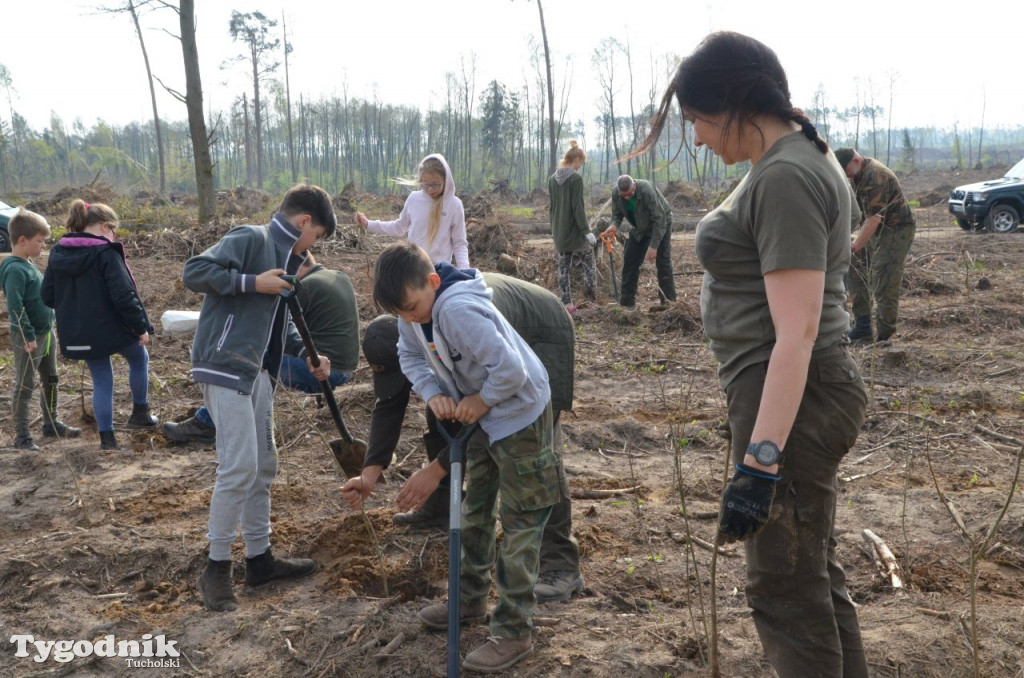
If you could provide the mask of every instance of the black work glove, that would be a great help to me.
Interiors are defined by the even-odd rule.
[[[775,490],[775,484],[782,478],[742,464],[737,464],[735,474],[724,490],[722,499],[723,505],[716,542],[721,544],[744,540],[760,531],[769,519]]]

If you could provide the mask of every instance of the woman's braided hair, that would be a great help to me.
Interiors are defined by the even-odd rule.
[[[706,37],[693,53],[681,62],[652,120],[650,133],[633,155],[644,153],[653,147],[668,119],[672,98],[676,99],[683,113],[713,115],[726,113],[728,117],[722,134],[727,135],[733,124],[741,125],[761,115],[773,115],[783,120],[797,122],[803,134],[824,154],[830,148],[805,113],[791,104],[787,77],[775,52],[761,42],[742,34],[727,31],[713,33]]]

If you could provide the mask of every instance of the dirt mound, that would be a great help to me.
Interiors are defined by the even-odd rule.
[[[651,331],[662,334],[673,332],[679,332],[687,335],[703,332],[703,327],[699,309],[684,301],[680,301],[668,304],[662,310],[653,314],[650,323]]]
[[[228,190],[222,190],[216,192],[217,210],[221,217],[246,217],[256,214],[265,214],[272,208],[270,195],[266,192],[242,186]]]
[[[492,179],[488,182],[492,185],[489,194],[495,198],[503,202],[518,202],[518,195],[510,188],[508,179]]]
[[[483,220],[491,218],[495,215],[495,209],[497,202],[497,198],[489,193],[476,193],[463,198],[463,205],[467,221],[472,219],[475,220]]]
[[[547,191],[542,188],[537,188],[526,195],[525,200],[527,203],[537,207],[549,205],[550,197]]]
[[[941,185],[927,192],[908,195],[908,199],[912,201],[916,200],[920,207],[928,207],[942,203],[948,199],[953,186],[949,185]]]
[[[483,270],[500,270],[506,273],[515,274],[518,266],[512,266],[511,261],[517,260],[523,252],[524,237],[508,223],[499,219],[482,220],[473,218],[467,220],[467,236],[469,247],[469,257],[474,266]]]
[[[65,187],[61,189],[50,198],[43,198],[30,202],[25,206],[28,210],[45,215],[66,215],[70,209],[71,203],[76,199],[81,199],[89,203],[96,203],[113,204],[118,196],[117,192],[110,186],[102,182],[76,187]]]
[[[703,205],[705,201],[703,196],[699,189],[683,181],[670,181],[666,185],[663,191],[663,195],[674,207],[681,208],[694,208]]]
[[[343,187],[341,192],[332,197],[332,203],[336,212],[353,213],[357,210],[352,206],[352,201],[356,196],[356,191],[354,182],[350,182]]]

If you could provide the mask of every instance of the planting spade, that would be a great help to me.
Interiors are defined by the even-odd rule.
[[[357,476],[361,473],[368,444],[353,437],[347,428],[329,382],[325,380],[320,382],[324,397],[341,437],[330,441],[329,446],[336,463],[346,478]],[[293,276],[284,276],[293,286],[293,290],[282,293],[290,310],[293,321],[302,339],[313,367],[318,367],[320,363],[318,354],[306,324],[302,310],[295,292],[299,281]]]

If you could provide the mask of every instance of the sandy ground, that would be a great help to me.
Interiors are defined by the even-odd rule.
[[[309,397],[279,392],[276,417],[281,469],[273,491],[274,552],[314,557],[321,569],[305,581],[246,589],[237,572],[238,612],[206,613],[193,585],[205,562],[205,522],[215,471],[215,450],[198,444],[172,446],[156,432],[120,432],[121,451],[101,452],[89,413],[90,383],[79,362],[62,362],[62,416],[87,430],[80,439],[46,443],[38,454],[0,448],[0,674],[7,676],[354,676],[428,677],[445,675],[446,635],[424,631],[414,618],[418,608],[443,598],[447,579],[447,531],[417,532],[392,527],[393,500],[403,480],[421,464],[422,403],[411,406],[396,461],[363,514],[344,509],[326,440],[336,436],[329,414]],[[900,330],[891,343],[854,349],[870,385],[870,413],[856,446],[841,466],[838,517],[839,551],[859,613],[873,676],[957,677],[975,675],[970,635],[979,637],[978,676],[1024,676],[1020,619],[1024,602],[1024,504],[1012,489],[1024,430],[1022,327],[1024,236],[965,233],[952,226],[942,204],[916,210],[920,228],[907,269]],[[578,315],[576,410],[565,417],[565,461],[574,495],[574,531],[583,551],[584,595],[540,608],[535,653],[503,675],[536,678],[558,676],[678,678],[709,675],[713,632],[720,676],[771,677],[743,598],[743,552],[724,548],[713,563],[710,549],[729,442],[720,435],[725,409],[713,358],[702,340],[697,302],[700,271],[686,232],[673,242],[680,302],[665,311],[648,312],[655,300],[653,272],[645,265],[638,311],[626,312],[605,302]],[[84,657],[65,663],[16,656],[12,636],[28,634],[39,640],[142,640],[146,633],[176,641],[176,666],[140,670],[117,658]],[[131,263],[154,321],[167,309],[198,308],[199,298],[177,283],[183,256],[170,237],[138,236],[129,241]],[[202,402],[188,371],[189,338],[158,334],[151,345],[151,402],[160,419],[182,419]],[[343,236],[320,252],[322,262],[349,272],[359,291],[363,324],[376,315],[369,297],[369,266],[384,240]],[[520,275],[554,289],[554,261],[548,241],[515,239],[512,255]],[[368,369],[362,363],[353,382],[337,392],[349,426],[364,439],[373,400]],[[893,550],[906,584],[897,590],[880,573],[861,532],[869,528]],[[117,364],[116,421],[125,422],[130,411],[125,365]],[[907,191],[925,191],[957,179],[912,177]],[[463,630],[463,655],[484,640],[482,626]],[[10,395],[13,364],[0,365],[0,394]],[[4,409],[4,443],[10,440],[10,414]],[[602,265],[602,294],[611,289]]]

